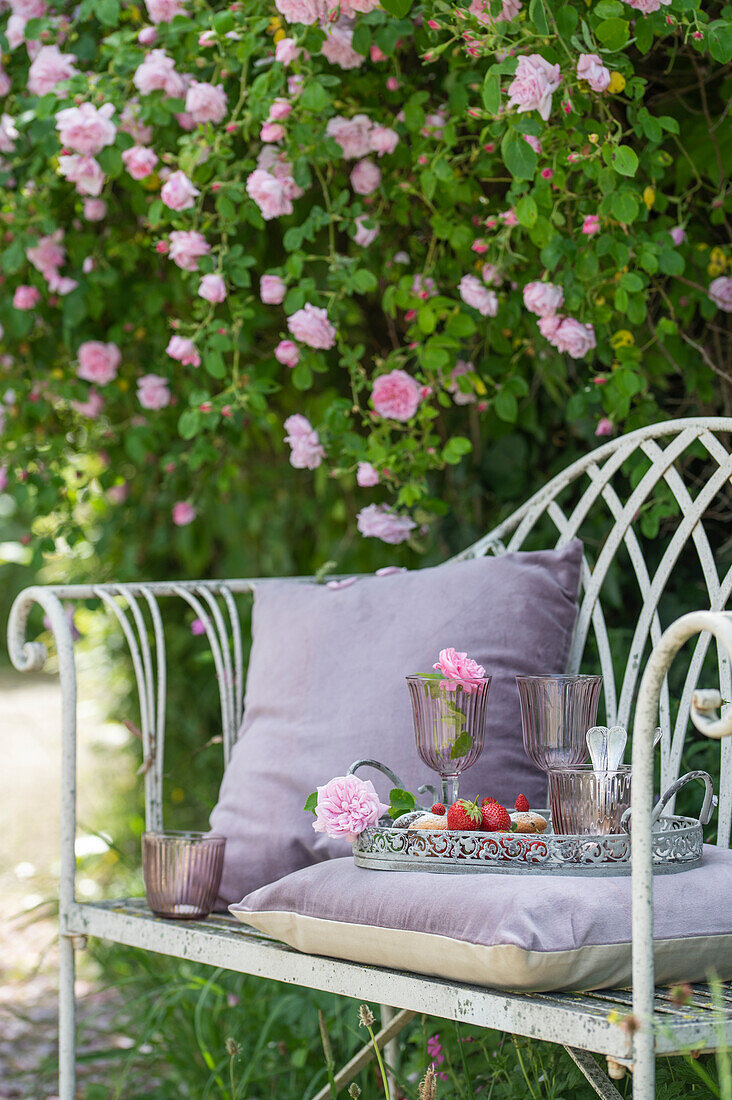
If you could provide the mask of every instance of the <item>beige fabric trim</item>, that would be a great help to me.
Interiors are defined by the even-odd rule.
[[[629,986],[631,982],[631,944],[598,945],[553,952],[530,951],[513,945],[484,946],[429,933],[326,920],[285,911],[253,912],[232,912],[238,920],[270,934],[302,952],[402,970],[489,987],[519,991],[580,990]],[[732,979],[732,935],[715,935],[655,941],[656,983],[704,980],[711,969],[723,980]]]

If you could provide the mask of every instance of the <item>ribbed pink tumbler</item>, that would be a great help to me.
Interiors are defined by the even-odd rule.
[[[148,904],[156,915],[176,919],[195,919],[207,916],[214,907],[222,875],[225,837],[211,833],[191,832],[169,832],[161,833],[145,832],[142,837],[143,874]]]

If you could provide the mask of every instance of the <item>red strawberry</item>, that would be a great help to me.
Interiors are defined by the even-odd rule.
[[[506,808],[500,804],[494,801],[484,806],[482,813],[482,826],[485,831],[509,831],[511,828],[511,821],[510,816]]]
[[[446,812],[444,805],[440,802],[436,802],[431,808],[431,812],[436,815],[443,816]]]
[[[524,794],[519,794],[515,802],[515,808],[517,812],[528,812],[530,808],[529,803],[527,799]]]
[[[472,802],[459,798],[447,811],[447,822],[449,830],[463,830],[476,831],[481,828],[483,820],[481,810],[476,801]]]
[[[486,807],[488,804],[492,804],[497,803],[495,799],[489,796],[484,798],[482,802],[482,807]]]

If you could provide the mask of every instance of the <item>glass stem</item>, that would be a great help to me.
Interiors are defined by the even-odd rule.
[[[441,776],[441,801],[447,810],[458,798],[458,786],[459,774]]]

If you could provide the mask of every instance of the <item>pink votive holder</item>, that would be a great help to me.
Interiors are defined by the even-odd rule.
[[[225,837],[213,833],[172,831],[168,832],[145,832],[142,837],[142,852],[143,874],[148,905],[156,915],[173,919],[195,919],[207,916],[214,908],[222,875]]]

